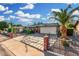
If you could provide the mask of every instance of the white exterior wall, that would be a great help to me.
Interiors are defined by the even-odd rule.
[[[55,27],[40,27],[40,33],[52,34],[56,34],[56,32],[57,28]]]
[[[79,23],[76,27],[77,31],[79,31]]]

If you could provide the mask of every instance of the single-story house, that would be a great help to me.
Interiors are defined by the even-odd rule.
[[[58,29],[59,27],[58,23],[46,23],[48,24],[44,24],[32,26],[28,27],[30,29],[35,30],[33,31],[37,33],[48,34],[57,34],[58,33]]]
[[[50,24],[45,24],[41,26],[40,27],[40,33],[49,34],[57,34],[58,30],[58,26],[60,26],[56,23],[52,23]]]
[[[14,30],[15,28],[17,33],[18,33],[23,31],[24,27],[22,26],[14,26]]]

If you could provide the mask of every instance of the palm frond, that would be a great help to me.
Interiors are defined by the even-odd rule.
[[[71,8],[72,8],[70,3],[65,10],[66,11],[70,9]]]
[[[77,17],[78,19],[79,17],[79,15],[72,15],[71,18]]]
[[[73,12],[77,10],[79,10],[79,6],[75,8],[70,11],[69,13],[71,16]]]
[[[79,16],[75,15],[72,15],[74,11],[79,9],[79,7],[77,7],[69,11],[69,10],[71,7],[71,5],[70,5],[65,9],[60,9],[60,12],[55,11],[51,12],[53,13],[53,17],[50,17],[51,20],[51,18],[56,20],[60,22],[60,23],[65,25],[67,22],[70,22],[68,21],[75,17],[79,17]]]

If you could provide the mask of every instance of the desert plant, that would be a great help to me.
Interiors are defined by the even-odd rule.
[[[68,7],[64,9],[60,9],[60,11],[54,11],[52,12],[53,16],[54,17],[50,17],[52,20],[52,18],[57,20],[58,21],[59,21],[60,26],[60,30],[61,36],[62,38],[66,38],[67,36],[67,32],[66,23],[73,19],[75,17],[79,17],[77,15],[73,15],[73,12],[79,9],[79,7],[78,7],[71,9],[72,8],[71,5],[68,5]]]
[[[61,44],[65,47],[69,47],[69,41],[64,38],[61,40]]]

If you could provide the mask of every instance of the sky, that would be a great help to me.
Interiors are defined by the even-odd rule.
[[[49,20],[50,15],[51,17],[51,12],[54,11],[59,11],[59,9],[64,8],[66,8],[68,4],[64,3],[0,3],[0,21],[4,21],[11,22],[14,24],[21,24],[25,26],[32,25],[35,23],[39,23],[37,22],[44,23],[53,23],[57,22],[55,19]],[[74,8],[78,6],[78,4],[74,3],[76,4],[72,4],[73,9]],[[78,14],[79,14],[78,12],[74,12]]]

